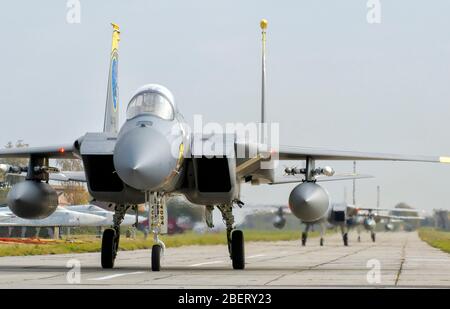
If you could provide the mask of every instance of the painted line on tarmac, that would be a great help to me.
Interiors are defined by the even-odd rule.
[[[246,257],[247,259],[251,258],[255,258],[262,257],[266,256],[266,254],[256,254],[258,255],[254,255]]]
[[[218,264],[225,263],[225,261],[221,260],[215,260],[217,261],[212,261],[199,263],[193,264],[188,266],[191,267],[196,267],[206,265]],[[267,256],[264,254],[256,254],[258,255],[254,255],[246,257],[247,259],[252,258],[262,257]]]
[[[189,267],[195,267],[204,265],[217,264],[223,263],[225,262],[221,260],[219,261],[213,261],[200,263],[189,265]]]
[[[139,271],[138,272],[124,273],[111,275],[102,277],[88,279],[86,280],[98,281],[107,280],[115,278],[130,275],[132,275],[141,274],[145,272]]]

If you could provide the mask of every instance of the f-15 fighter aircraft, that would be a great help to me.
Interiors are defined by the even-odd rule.
[[[304,222],[316,221],[325,216],[331,208],[329,194],[315,181],[319,175],[332,176],[332,168],[315,166],[317,160],[381,160],[450,163],[450,157],[402,155],[332,150],[293,146],[270,147],[264,142],[252,143],[239,140],[235,134],[204,134],[199,136],[189,132],[171,92],[162,85],[148,84],[138,88],[128,102],[126,122],[120,128],[118,115],[119,107],[118,68],[120,31],[118,25],[113,24],[113,31],[104,125],[102,132],[89,132],[62,145],[0,150],[0,158],[13,157],[29,158],[26,181],[14,185],[8,195],[8,203],[11,210],[17,215],[24,218],[44,218],[54,212],[57,206],[57,194],[47,183],[52,170],[48,160],[55,158],[81,159],[85,169],[85,176],[90,194],[97,200],[115,204],[114,224],[111,229],[105,229],[102,240],[101,265],[105,268],[112,268],[117,254],[121,223],[128,208],[145,202],[151,211],[151,225],[154,236],[154,245],[152,249],[151,267],[153,271],[160,271],[160,256],[164,249],[164,245],[158,236],[164,231],[167,220],[165,201],[168,196],[182,193],[190,202],[206,206],[206,211],[210,212],[215,208],[221,212],[227,228],[226,232],[230,257],[234,269],[244,269],[245,263],[243,232],[234,228],[233,205],[241,206],[240,189],[242,183],[263,184],[281,183],[275,179],[274,172],[277,160],[305,161],[305,168],[298,170],[304,177],[289,195],[289,206],[293,214]],[[265,53],[267,21],[263,19],[260,24],[262,33],[262,88],[261,123],[265,123]]]

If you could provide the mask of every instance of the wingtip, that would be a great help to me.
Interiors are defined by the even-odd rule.
[[[442,156],[439,158],[439,162],[442,163],[450,163],[450,157],[446,156]]]

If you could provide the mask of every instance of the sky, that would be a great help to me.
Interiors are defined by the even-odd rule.
[[[164,85],[172,91],[179,108],[189,124],[195,114],[202,114],[204,121],[253,123],[260,118],[261,38],[259,22],[262,17],[268,19],[267,42],[267,119],[280,124],[280,143],[287,145],[322,147],[330,149],[430,155],[450,155],[450,35],[449,2],[444,0],[429,1],[421,0],[381,0],[381,23],[367,23],[367,0],[251,1],[164,0],[152,1],[93,1],[81,0],[80,23],[67,23],[67,0],[35,1],[17,0],[2,3],[0,11],[0,63],[1,145],[20,139],[34,146],[72,142],[87,132],[101,131],[103,124],[111,39],[111,22],[119,23],[121,30],[119,77],[121,121],[125,119],[126,104],[135,90],[143,84],[156,83]],[[373,179],[357,181],[357,203],[372,207],[376,202],[376,186],[381,185],[381,205],[389,208],[402,201],[422,209],[450,208],[450,165],[392,162],[358,162],[358,172],[377,176]],[[242,190],[242,201],[254,203],[285,203],[294,185],[272,186],[246,186]],[[334,201],[343,201],[345,187],[350,201],[351,181],[324,184]],[[316,165],[330,165],[338,172],[351,172],[352,162],[321,162]],[[302,166],[302,161],[285,164]]]

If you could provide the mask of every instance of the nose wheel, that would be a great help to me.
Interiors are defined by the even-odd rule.
[[[161,253],[162,249],[161,245],[157,244],[152,246],[151,259],[151,265],[152,271],[160,271],[160,267]]]

